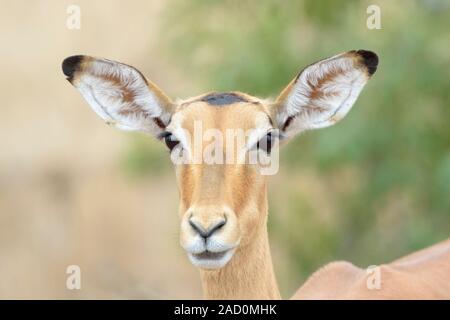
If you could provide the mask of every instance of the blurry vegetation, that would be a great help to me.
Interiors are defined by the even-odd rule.
[[[121,158],[121,165],[125,173],[132,178],[141,178],[150,175],[156,175],[165,173],[167,169],[171,167],[170,157],[166,149],[162,146],[160,142],[147,135],[139,134],[130,134],[129,142],[126,149]]]
[[[293,177],[301,177],[301,172],[310,169],[325,187],[323,198],[333,206],[332,223],[325,219],[317,206],[312,205],[318,199],[306,199],[302,191],[287,187],[271,194],[270,227],[272,238],[286,246],[300,280],[331,259],[348,259],[363,267],[375,263],[382,263],[450,236],[450,87],[450,58],[449,7],[442,1],[307,1],[231,1],[189,1],[173,0],[166,13],[164,26],[167,50],[174,62],[201,88],[199,93],[211,90],[238,90],[263,97],[274,96],[305,66],[316,60],[352,49],[371,49],[380,55],[379,69],[343,123],[319,132],[309,132],[291,142],[282,152],[281,167]],[[167,159],[158,147],[155,153],[137,138],[131,146],[132,150],[126,161],[132,171],[148,170],[159,171]],[[379,4],[382,14],[382,30],[366,29],[366,9],[369,4]],[[291,292],[299,283],[293,281],[284,292]],[[343,181],[341,173],[347,170],[354,172]]]

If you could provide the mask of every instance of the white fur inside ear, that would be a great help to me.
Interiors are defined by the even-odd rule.
[[[106,122],[124,130],[139,131],[143,131],[155,134],[159,133],[161,130],[153,119],[158,117],[163,121],[170,119],[170,114],[164,110],[156,96],[150,89],[142,75],[134,68],[123,64],[103,59],[97,59],[89,62],[87,66],[83,69],[73,83],[94,111]]]
[[[356,67],[353,58],[342,54],[337,56],[321,61],[306,68],[298,77],[289,92],[285,103],[277,117],[278,123],[284,124],[288,121],[285,128],[285,134],[290,137],[301,131],[326,127],[332,125],[342,119],[352,107],[368,79],[367,75],[363,69]]]

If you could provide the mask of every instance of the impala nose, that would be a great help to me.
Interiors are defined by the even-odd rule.
[[[193,230],[199,234],[199,235],[205,239],[206,239],[222,228],[226,223],[227,221],[226,217],[222,218],[219,219],[206,224],[201,222],[194,217],[189,218],[189,223]]]

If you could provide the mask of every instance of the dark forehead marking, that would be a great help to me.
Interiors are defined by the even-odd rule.
[[[220,106],[232,104],[238,102],[250,102],[250,101],[239,95],[235,93],[211,93],[199,99],[199,100],[215,106]]]

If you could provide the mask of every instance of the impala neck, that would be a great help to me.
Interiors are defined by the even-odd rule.
[[[266,223],[264,223],[251,243],[243,247],[239,247],[230,262],[224,267],[220,269],[208,271],[202,270],[201,275],[204,297],[207,299],[281,299],[274,273],[268,240],[268,236]]]

